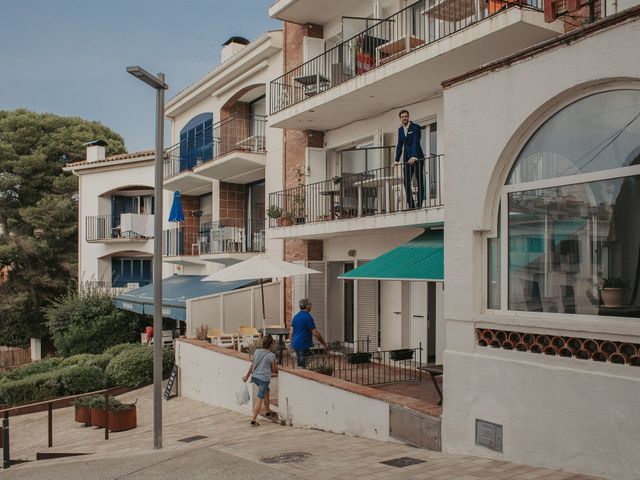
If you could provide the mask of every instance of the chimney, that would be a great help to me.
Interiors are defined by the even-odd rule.
[[[83,144],[86,148],[86,158],[87,162],[93,162],[106,159],[106,152],[105,148],[108,144],[102,140],[96,140]]]
[[[250,43],[246,38],[238,36],[233,36],[226,41],[223,45],[221,52],[221,62],[224,63],[230,58],[241,50]]]

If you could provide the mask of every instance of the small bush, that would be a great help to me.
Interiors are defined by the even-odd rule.
[[[3,402],[15,405],[40,401],[62,394],[62,387],[60,381],[60,371],[51,371],[49,372],[34,374],[28,377],[5,382],[0,385],[0,397]]]
[[[146,346],[138,346],[137,348],[124,350],[112,359],[107,366],[106,373],[111,385],[118,386],[123,386],[136,387],[140,385],[151,383],[153,379],[153,349]]]
[[[98,367],[104,372],[109,363],[114,356],[104,353],[103,354],[95,355],[90,359],[88,359],[85,365]]]
[[[58,368],[62,360],[61,358],[51,357],[24,365],[13,370],[7,377],[10,380],[19,380],[30,376],[36,374],[44,373],[52,371]]]
[[[83,397],[75,402],[73,403],[78,404],[92,408],[100,409],[104,409],[105,405],[105,399],[104,395],[94,395],[92,396]],[[110,410],[121,410],[126,409],[121,407],[130,404],[124,404],[116,398],[110,396],[109,400],[109,404]]]
[[[99,367],[88,365],[74,365],[63,370],[60,376],[60,381],[64,390],[64,394],[72,395],[95,391],[103,389],[105,385],[105,374]]]
[[[174,352],[173,348],[169,347],[164,347],[163,352],[163,374],[168,375],[172,370],[175,360]]]
[[[120,343],[122,344],[115,345],[108,348],[102,353],[108,356],[114,357],[124,351],[138,348],[142,345],[139,344],[129,343]]]
[[[73,366],[94,366],[99,368],[104,371],[109,362],[114,356],[107,354],[78,354],[64,359],[60,364],[61,369]]]

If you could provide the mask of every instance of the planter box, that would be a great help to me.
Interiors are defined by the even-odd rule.
[[[353,353],[346,354],[347,363],[352,364],[362,364],[369,363],[372,357],[372,353],[364,352],[359,352]]]
[[[79,405],[75,405],[75,422],[83,423],[87,426],[91,425],[91,411],[90,407],[86,406]]]
[[[414,352],[412,349],[400,349],[396,350],[390,351],[390,359],[395,361],[404,360],[409,360],[413,358]]]
[[[603,288],[601,291],[602,300],[605,307],[611,307],[618,308],[624,306],[624,296],[625,290],[622,288]]]
[[[109,410],[109,430],[115,432],[129,430],[137,427],[137,413],[135,405],[133,408],[125,410]],[[106,411],[101,409],[91,408],[91,425],[101,428],[104,428],[106,424]]]

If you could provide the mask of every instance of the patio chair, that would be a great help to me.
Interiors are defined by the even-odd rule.
[[[251,346],[256,343],[259,343],[261,339],[260,335],[258,331],[255,327],[240,326],[238,330],[238,349],[240,352],[244,348],[248,349]]]
[[[214,328],[207,331],[207,337],[213,345],[215,345],[227,348],[235,348],[235,339],[233,334],[224,333],[221,329],[216,329]]]

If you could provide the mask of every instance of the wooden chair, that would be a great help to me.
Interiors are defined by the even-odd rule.
[[[223,347],[228,348],[235,348],[235,339],[233,334],[224,333],[221,329],[213,328],[207,330],[207,337],[212,344]]]
[[[252,345],[257,342],[259,343],[261,339],[260,335],[258,331],[255,327],[245,326],[240,326],[238,330],[238,350],[240,351],[244,348],[248,348]]]

